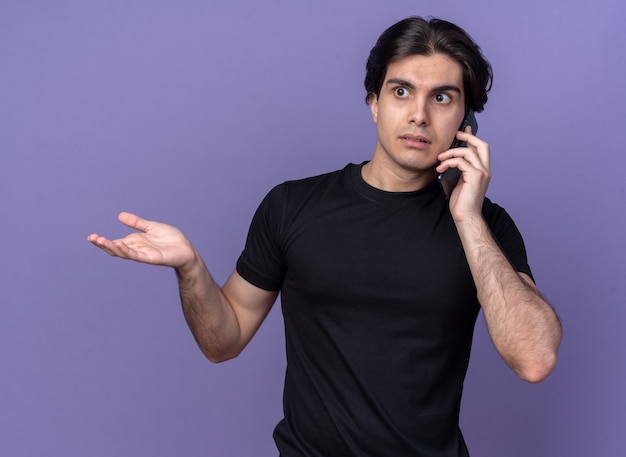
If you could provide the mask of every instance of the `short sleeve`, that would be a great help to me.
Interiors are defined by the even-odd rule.
[[[504,208],[486,199],[483,208],[483,214],[497,242],[515,269],[519,272],[528,274],[532,279],[533,276],[528,263],[527,255],[525,245],[522,236],[513,220]]]
[[[281,289],[285,273],[284,258],[282,251],[280,239],[280,229],[283,220],[284,194],[284,186],[279,185],[269,192],[258,207],[252,220],[247,237],[245,247],[237,262],[236,268],[238,273],[248,282],[264,290],[277,291]]]

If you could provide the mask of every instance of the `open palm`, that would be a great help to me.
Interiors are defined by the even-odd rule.
[[[168,266],[178,268],[193,260],[195,252],[191,244],[180,230],[173,226],[154,221],[149,221],[131,213],[123,212],[118,216],[119,221],[137,231],[121,239],[111,240],[94,233],[88,236],[88,241],[113,256],[149,264]]]

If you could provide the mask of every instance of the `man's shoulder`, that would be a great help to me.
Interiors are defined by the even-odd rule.
[[[297,214],[306,213],[318,207],[321,202],[337,201],[354,194],[352,190],[354,177],[358,173],[359,165],[349,164],[342,169],[303,178],[285,181],[273,187],[266,196],[261,206],[265,208],[272,208],[284,216]]]
[[[490,198],[485,197],[482,210],[483,216],[488,222],[490,226],[498,223],[504,221],[508,222],[512,220],[510,216],[504,207],[499,204],[494,202]]]
[[[340,169],[315,175],[310,176],[302,178],[289,180],[284,182],[283,185],[294,186],[303,186],[305,187],[314,185],[319,182],[332,181],[339,177],[350,174],[351,172],[357,165],[351,163]]]
[[[273,192],[293,194],[306,193],[314,191],[317,189],[324,189],[336,183],[344,182],[345,180],[349,180],[351,175],[355,172],[357,165],[351,163],[340,169],[324,173],[296,179],[288,180],[281,183],[274,187]]]

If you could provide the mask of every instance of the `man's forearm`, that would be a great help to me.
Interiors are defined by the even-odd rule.
[[[505,361],[521,378],[531,382],[541,381],[552,371],[556,362],[556,354],[561,338],[561,328],[557,317],[549,304],[545,301],[532,282],[514,269],[496,242],[483,217],[476,217],[456,224],[477,289],[478,297],[484,313],[489,332],[496,348]]]
[[[183,312],[187,323],[200,349],[208,359],[214,362],[220,362],[235,357],[242,350],[239,346],[240,336],[240,328],[234,311],[211,276],[200,255],[196,253],[196,258],[192,264],[183,268],[176,269],[179,287],[179,291]]]

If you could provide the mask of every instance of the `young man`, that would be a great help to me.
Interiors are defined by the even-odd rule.
[[[465,456],[469,455],[458,426],[460,396],[469,358],[474,323],[479,309],[483,310],[492,340],[504,360],[521,378],[531,382],[542,381],[554,367],[561,334],[559,320],[534,286],[521,237],[506,211],[484,198],[490,177],[489,145],[468,131],[456,131],[469,110],[482,111],[491,82],[491,68],[467,33],[447,21],[414,17],[399,22],[383,33],[369,55],[365,85],[378,139],[371,161],[327,174],[279,185],[267,195],[253,218],[246,245],[233,274],[222,288],[216,286],[199,254],[178,229],[122,212],[119,221],[139,231],[115,242],[92,233],[87,240],[112,255],[141,262],[169,266],[176,270],[185,317],[203,353],[215,363],[237,356],[249,342],[281,292],[288,360],[284,391],[284,417],[273,434],[282,456]],[[445,193],[436,176],[453,167],[461,176]],[[455,138],[467,146],[449,149]]]

